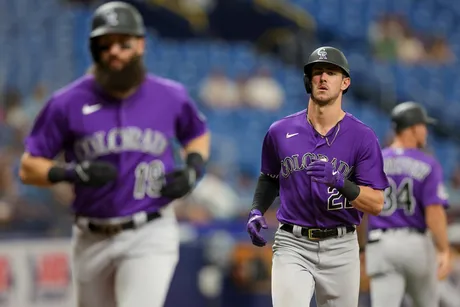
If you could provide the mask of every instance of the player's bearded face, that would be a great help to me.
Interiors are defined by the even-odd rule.
[[[313,101],[320,105],[327,105],[335,102],[340,95],[342,91],[346,89],[350,83],[350,79],[343,75],[341,69],[334,65],[320,63],[322,64],[317,64],[313,67],[312,72],[311,80],[312,86],[312,97]]]
[[[125,92],[139,85],[144,79],[146,71],[143,61],[143,42],[136,38],[120,35],[108,35],[100,38],[99,45],[101,49],[100,60],[95,66],[94,74],[97,81],[107,92]]]

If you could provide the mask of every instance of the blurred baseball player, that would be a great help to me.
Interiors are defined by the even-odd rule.
[[[435,123],[433,119],[428,117],[425,110],[420,104],[413,102],[406,102],[398,105],[392,111],[392,120],[396,135],[393,143],[383,150],[384,166],[390,185],[385,192],[385,204],[380,216],[368,216],[368,243],[366,247],[366,269],[371,281],[371,298],[373,307],[399,307],[406,292],[412,299],[416,307],[431,307],[439,305],[438,284],[437,277],[443,279],[448,274],[450,265],[450,255],[447,235],[445,207],[447,206],[447,195],[444,188],[441,165],[431,156],[420,150],[425,146],[427,137],[427,124]],[[427,233],[427,226],[430,230],[438,251],[438,262],[432,239]]]
[[[90,47],[94,63],[92,73],[80,78],[63,89],[54,93],[36,120],[32,130],[26,139],[20,172],[23,183],[40,186],[48,186],[60,182],[74,183],[76,197],[73,204],[75,219],[73,245],[73,264],[78,307],[163,307],[178,259],[179,238],[177,223],[173,210],[168,203],[189,193],[201,175],[209,152],[209,134],[204,120],[181,84],[146,73],[142,58],[145,51],[145,29],[141,14],[132,6],[122,2],[109,2],[101,6],[93,13]],[[181,168],[175,167],[172,142],[176,138],[182,145],[187,156],[185,166]],[[63,150],[67,164],[59,164],[52,160]]]
[[[370,128],[342,109],[342,96],[350,87],[350,73],[347,59],[340,50],[332,47],[320,47],[311,54],[304,68],[304,81],[307,93],[311,94],[307,109],[286,117],[272,124],[263,140],[261,171],[247,225],[247,229],[254,245],[263,247],[266,243],[259,230],[267,227],[263,215],[279,192],[281,203],[277,215],[280,225],[276,233],[273,248],[272,287],[272,299],[274,307],[288,307],[309,306],[314,291],[318,306],[356,307],[358,303],[360,272],[359,250],[355,227],[360,223],[363,212],[376,215],[380,213],[384,202],[383,190],[389,186],[383,170],[383,161],[378,139]]]

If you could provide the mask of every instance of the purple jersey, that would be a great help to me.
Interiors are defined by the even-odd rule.
[[[335,169],[357,184],[383,190],[388,187],[388,182],[383,169],[383,160],[378,140],[374,133],[370,128],[348,113],[338,125],[330,131],[325,138],[318,134],[312,126],[308,123],[306,109],[278,121],[271,125],[264,139],[262,153],[262,161],[261,172],[271,177],[279,177],[280,187],[280,207],[277,213],[278,221],[308,227],[333,227],[343,225],[358,225],[361,220],[363,213],[353,208],[349,202],[335,189],[311,180],[304,170],[314,160],[325,158],[333,164]]]
[[[76,197],[72,206],[76,213],[84,216],[104,218],[130,215],[140,211],[156,211],[172,200],[158,195],[162,185],[161,178],[164,173],[172,171],[175,167],[174,151],[172,141],[176,139],[183,145],[208,131],[204,118],[191,100],[183,86],[173,81],[154,76],[148,75],[143,83],[134,94],[123,100],[111,98],[104,94],[97,85],[93,77],[88,75],[77,80],[51,97],[37,118],[31,131],[25,142],[26,151],[33,155],[53,159],[63,150],[67,162],[87,160],[101,160],[113,163],[119,170],[118,180],[101,188],[75,186]]]
[[[383,151],[385,171],[389,180],[390,186],[385,192],[385,203],[384,208],[379,216],[369,216],[369,229],[379,229],[409,227],[415,228],[423,230],[426,229],[425,216],[425,207],[432,205],[442,205],[447,206],[447,194],[443,182],[442,169],[438,162],[432,157],[417,149],[386,148]]]

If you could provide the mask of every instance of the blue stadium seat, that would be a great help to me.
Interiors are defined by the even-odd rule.
[[[409,66],[398,63],[385,64],[374,61],[367,40],[369,25],[385,12],[392,12],[406,15],[411,26],[418,30],[425,30],[433,34],[441,34],[448,38],[456,55],[460,54],[460,2],[444,0],[428,0],[424,1],[408,0],[325,0],[320,3],[314,0],[291,0],[297,5],[306,9],[316,20],[319,32],[328,36],[327,42],[342,48],[349,58],[354,82],[364,85],[379,84],[383,94],[390,96],[395,91],[395,100],[413,99],[425,104],[432,115],[459,128],[458,114],[460,114],[460,70],[450,66],[437,67],[430,65]],[[251,73],[260,66],[268,67],[285,90],[286,100],[279,112],[266,112],[248,109],[232,110],[204,110],[213,134],[212,156],[214,161],[226,166],[250,168],[257,175],[260,162],[260,150],[263,137],[272,122],[306,107],[308,97],[303,87],[301,70],[297,67],[288,67],[275,58],[256,54],[249,42],[230,43],[203,40],[177,41],[161,38],[152,33],[147,36],[148,53],[145,60],[148,68],[154,73],[183,82],[200,105],[198,94],[200,83],[213,68],[221,68],[233,79],[244,73]],[[52,90],[65,84],[85,71],[90,62],[86,44],[89,28],[90,12],[83,9],[75,9],[71,12],[57,0],[38,1],[30,0],[0,1],[0,42],[2,49],[0,81],[15,85],[28,94],[37,80],[46,80]],[[344,102],[344,108],[374,129],[380,141],[384,141],[390,127],[388,116],[374,108],[369,102],[353,100],[353,95],[346,95]],[[443,157],[441,162],[447,176],[459,159],[459,146],[451,141],[434,139],[432,146],[438,156]]]

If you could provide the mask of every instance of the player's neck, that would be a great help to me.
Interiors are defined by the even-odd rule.
[[[310,100],[308,106],[308,119],[315,129],[315,130],[324,135],[331,129],[341,120],[343,119],[346,114],[338,103],[322,106],[315,103]]]
[[[395,148],[411,149],[415,149],[418,148],[417,143],[413,138],[410,138],[402,136],[396,136],[393,142],[390,146],[390,147]]]

